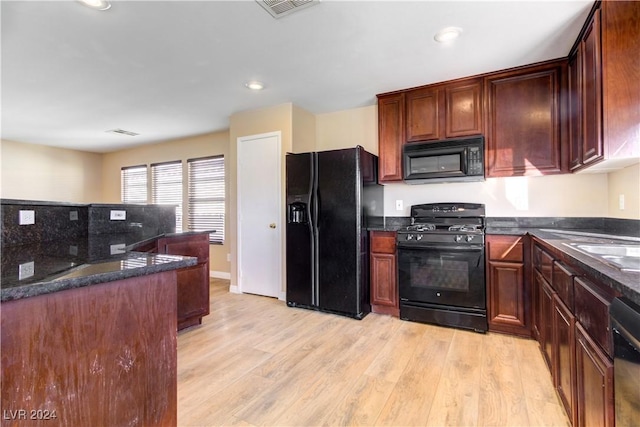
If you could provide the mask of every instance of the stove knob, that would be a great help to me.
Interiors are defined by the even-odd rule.
[[[471,242],[474,238],[474,236],[472,235],[467,235],[466,237],[466,241],[469,242]]]
[[[413,236],[414,237],[412,234],[408,234],[406,238],[406,240],[413,240]]]
[[[422,240],[423,236],[424,235],[418,234],[416,240],[418,241]]]
[[[456,235],[454,240],[456,241],[454,242],[460,242],[463,238],[463,236],[461,235]]]

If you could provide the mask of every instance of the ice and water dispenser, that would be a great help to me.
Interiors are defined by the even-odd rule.
[[[288,204],[288,223],[300,224],[304,224],[308,223],[307,212],[307,204],[303,202],[294,202]]]

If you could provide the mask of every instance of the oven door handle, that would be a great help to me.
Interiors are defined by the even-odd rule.
[[[458,251],[477,252],[481,252],[484,250],[484,246],[480,245],[461,246],[441,245],[423,245],[418,247],[410,245],[405,245],[401,243],[397,243],[397,249],[421,251],[422,250],[453,250]]]

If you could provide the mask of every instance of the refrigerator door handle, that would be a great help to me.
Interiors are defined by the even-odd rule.
[[[311,196],[313,205],[312,210],[312,219],[310,222],[312,225],[312,255],[313,253],[312,266],[313,281],[312,288],[312,302],[314,306],[319,306],[319,248],[319,202],[320,204],[318,186],[318,154],[314,152],[312,155],[312,163],[311,167],[312,175],[312,187]]]

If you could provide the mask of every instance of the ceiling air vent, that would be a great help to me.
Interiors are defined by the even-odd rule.
[[[122,129],[115,129],[106,131],[108,133],[113,133],[125,135],[130,136],[137,136],[140,134],[131,131],[127,131]]]
[[[266,10],[275,18],[279,18],[309,7],[318,4],[321,0],[256,0],[256,2],[262,6]]]

